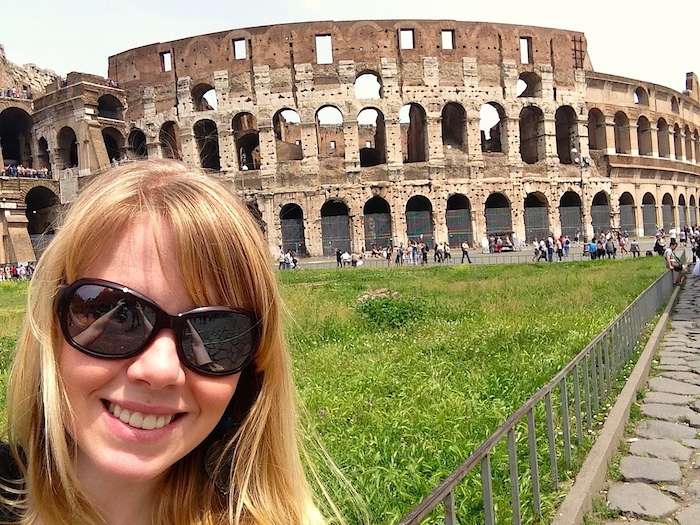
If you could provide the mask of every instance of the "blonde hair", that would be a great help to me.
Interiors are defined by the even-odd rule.
[[[219,430],[171,468],[161,490],[161,498],[153,519],[153,524],[231,524],[300,525],[324,523],[313,499],[300,457],[304,454],[298,437],[294,385],[280,318],[281,304],[267,248],[256,221],[232,192],[210,176],[172,161],[145,161],[118,167],[95,179],[82,191],[37,265],[29,291],[27,314],[11,373],[8,397],[8,440],[21,469],[26,493],[19,507],[27,524],[39,515],[45,523],[66,524],[85,523],[96,524],[102,521],[81,490],[72,465],[76,445],[70,438],[71,410],[57,363],[57,350],[62,341],[53,308],[59,288],[81,277],[117,234],[141,218],[171,227],[176,246],[159,246],[159,250],[176,250],[185,287],[196,305],[218,304],[245,307],[261,318],[260,345],[253,362],[242,374],[230,408],[244,419],[236,430],[225,435],[226,453],[215,461],[228,485],[221,492],[203,469],[208,444],[223,435]]]

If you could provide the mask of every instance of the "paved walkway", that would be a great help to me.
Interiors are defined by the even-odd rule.
[[[700,396],[700,278],[687,278],[680,291],[669,326],[656,355],[640,407],[644,417],[635,425],[633,437],[626,437],[629,451],[621,456],[618,465],[622,480],[608,481],[607,501],[609,509],[621,512],[621,517],[604,523],[611,525],[622,523],[700,525]]]

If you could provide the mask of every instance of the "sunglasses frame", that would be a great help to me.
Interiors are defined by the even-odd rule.
[[[55,310],[59,318],[62,334],[68,344],[83,353],[97,358],[114,360],[119,359],[128,359],[136,356],[143,352],[163,329],[171,329],[175,334],[177,352],[180,362],[189,369],[204,376],[225,376],[237,374],[250,364],[258,349],[260,336],[260,321],[255,314],[246,309],[223,306],[214,306],[200,307],[184,312],[172,315],[166,312],[156,303],[146,296],[124,285],[107,280],[88,278],[81,278],[66,286],[61,288],[57,297]],[[104,354],[81,345],[73,339],[68,328],[69,304],[74,292],[84,286],[93,286],[111,288],[132,296],[142,304],[151,308],[157,314],[152,330],[143,342],[134,349],[124,354]],[[252,347],[243,364],[232,370],[218,371],[202,370],[187,359],[182,343],[183,335],[189,319],[206,313],[233,314],[247,317],[251,323],[250,329],[253,333]]]

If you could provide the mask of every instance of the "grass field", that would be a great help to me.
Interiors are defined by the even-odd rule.
[[[658,257],[632,260],[588,261],[579,263],[338,270],[304,270],[279,273],[280,288],[291,315],[286,319],[297,381],[311,429],[365,503],[357,504],[341,486],[334,498],[350,523],[361,521],[361,508],[366,507],[372,524],[396,523],[460,463],[523,402],[555,374],[664,270]],[[14,344],[23,308],[24,284],[0,282],[0,339],[4,371],[9,350]],[[460,513],[472,514],[469,502],[463,502]],[[478,491],[477,483],[466,483],[465,492]],[[333,478],[322,468],[321,475],[328,480]]]

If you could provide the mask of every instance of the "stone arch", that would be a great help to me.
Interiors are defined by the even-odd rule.
[[[674,155],[677,160],[681,160],[683,155],[682,154],[682,142],[681,129],[679,125],[675,124],[673,129],[674,135]]]
[[[651,156],[653,152],[652,139],[652,132],[650,122],[646,116],[643,115],[638,118],[637,123],[638,147],[639,155]]]
[[[669,128],[668,124],[665,119],[659,118],[657,122],[657,131],[658,149],[658,153],[660,158],[670,158],[670,135]]]
[[[392,235],[392,227],[390,209],[388,202],[383,198],[378,196],[374,196],[365,203],[363,210],[364,219],[365,249],[371,250],[372,246],[386,247],[393,244]]]
[[[276,151],[278,161],[303,160],[303,149],[301,139],[301,119],[299,115],[295,110],[286,107],[278,110],[274,115],[272,120],[275,139]]]
[[[145,134],[140,128],[133,128],[130,132],[127,139],[128,150],[133,158],[144,159],[148,157],[147,139]]]
[[[497,152],[503,152],[503,147],[502,138],[507,141],[506,112],[501,105],[495,102],[488,102],[480,107],[480,126],[481,148],[482,152],[496,153]]]
[[[221,166],[220,161],[220,154],[218,136],[218,129],[216,123],[212,120],[208,119],[204,119],[196,122],[193,127],[193,131],[197,145],[200,162],[201,167],[205,169],[220,170]]]
[[[568,190],[561,197],[559,203],[559,211],[561,230],[562,235],[568,236],[572,239],[581,239],[583,230],[582,211],[582,204],[580,196],[574,191]]]
[[[39,152],[38,165],[39,168],[46,168],[51,170],[49,150],[48,149],[48,142],[46,138],[42,136],[38,141],[38,148]]]
[[[53,233],[60,206],[60,200],[52,189],[39,185],[32,188],[26,193],[24,201],[26,206],[26,216],[28,220],[27,230],[30,235],[54,234]]]
[[[361,167],[369,167],[384,164],[386,164],[386,130],[384,116],[380,109],[369,107],[361,110],[358,114],[358,135],[360,147],[359,155]]]
[[[545,142],[544,115],[541,109],[537,106],[531,105],[523,108],[520,113],[519,123],[520,131],[520,152],[522,161],[528,164],[532,164],[545,159]]]
[[[484,204],[484,213],[486,221],[486,231],[488,235],[510,235],[513,231],[512,223],[511,204],[509,200],[505,194],[500,192],[494,192],[489,195]]]
[[[161,127],[159,131],[159,141],[163,158],[170,159],[181,160],[182,158],[181,151],[179,126],[173,121],[166,121]]]
[[[77,167],[79,161],[78,148],[79,148],[76,135],[73,129],[68,126],[61,128],[61,129],[57,135],[58,151],[57,159],[58,169],[63,169]]]
[[[422,195],[415,195],[408,199],[405,211],[407,239],[417,241],[422,240],[428,247],[432,248],[434,244],[434,227],[432,215],[432,203],[428,198]]]
[[[536,239],[541,239],[550,235],[551,231],[549,220],[549,204],[545,195],[540,192],[533,192],[527,194],[524,200],[524,217],[526,242],[531,242]]]
[[[466,126],[466,112],[464,108],[460,103],[454,102],[449,102],[443,107],[441,120],[442,134],[442,143],[449,148],[454,147],[461,149],[465,148]]]
[[[350,252],[352,248],[351,230],[350,225],[349,210],[347,204],[343,201],[339,199],[335,199],[326,201],[321,208],[321,230],[323,250],[323,256],[333,256],[336,249]]]
[[[446,214],[446,223],[448,231],[448,241],[451,246],[458,246],[466,240],[469,245],[473,245],[474,239],[472,226],[471,207],[470,201],[466,195],[460,194],[453,194],[447,199]]]
[[[571,149],[578,144],[578,128],[576,112],[571,106],[560,106],[555,113],[556,142],[557,146],[557,153],[560,163],[565,164],[573,164]]]
[[[354,85],[354,90],[355,98],[360,99],[381,99],[383,95],[383,88],[381,76],[377,72],[370,70],[365,70],[357,75]]]
[[[260,155],[259,130],[255,116],[248,112],[242,112],[235,115],[232,121],[232,127],[236,154],[238,161],[238,166],[240,170],[256,170],[260,168],[261,159]]]
[[[295,203],[289,203],[282,206],[279,213],[282,241],[282,248],[285,252],[289,250],[293,250],[299,255],[306,255],[304,216],[301,206]]]
[[[123,112],[124,108],[121,102],[118,98],[110,94],[106,94],[98,97],[98,117],[119,120],[123,120]]]
[[[428,135],[427,116],[424,108],[419,104],[412,102],[403,106],[399,113],[399,119],[401,130],[401,139],[403,154],[403,163],[423,162],[428,161]]]
[[[621,154],[631,154],[631,148],[629,124],[629,119],[625,113],[620,111],[615,114],[614,119],[614,125],[615,147],[616,153]]]
[[[344,158],[345,148],[343,122],[343,114],[335,105],[325,105],[318,109],[315,116],[318,148],[318,154],[319,158],[337,157]]]
[[[517,96],[522,98],[529,97],[538,98],[542,96],[542,87],[541,78],[536,72],[526,72],[521,73],[518,79],[516,92]]]
[[[679,228],[685,228],[688,224],[687,211],[686,200],[684,194],[680,193],[678,196],[678,224]]]
[[[102,136],[109,160],[114,162],[120,160],[123,156],[125,150],[124,145],[124,138],[119,130],[113,127],[102,128]]]
[[[695,227],[698,223],[698,209],[696,203],[696,199],[695,195],[690,195],[689,200],[689,226]]]
[[[15,107],[9,107],[0,112],[0,146],[5,165],[22,165],[26,167],[33,167],[31,148],[31,132],[33,124],[33,118],[23,109]],[[0,165],[0,170],[4,167]]]
[[[648,192],[643,195],[642,202],[642,209],[643,231],[644,236],[653,236],[656,234],[658,227],[656,207],[656,199],[652,193]]]
[[[216,90],[211,84],[205,83],[201,83],[193,87],[191,92],[193,107],[195,111],[209,111],[216,110],[218,106],[217,101]]]
[[[636,213],[634,197],[630,192],[623,192],[619,198],[620,220],[620,230],[624,232],[632,232],[633,235],[636,234]]]
[[[604,191],[599,191],[594,196],[592,200],[591,211],[591,220],[593,228],[594,236],[598,236],[604,232],[611,229],[611,211],[609,195]]]
[[[674,214],[673,210],[674,206],[674,202],[673,198],[670,193],[665,193],[662,198],[661,208],[662,216],[662,227],[666,233],[667,232],[674,227]]]
[[[694,158],[694,151],[691,131],[688,125],[686,125],[683,130],[685,138],[685,157],[687,162],[693,162]]]
[[[607,145],[606,130],[605,117],[600,109],[596,108],[592,108],[589,112],[588,121],[589,150],[607,150]]]
[[[674,95],[670,98],[671,111],[675,113],[679,113],[679,103],[678,98]]]
[[[649,106],[649,96],[647,92],[644,88],[640,86],[635,89],[634,94],[634,103],[643,106]]]

